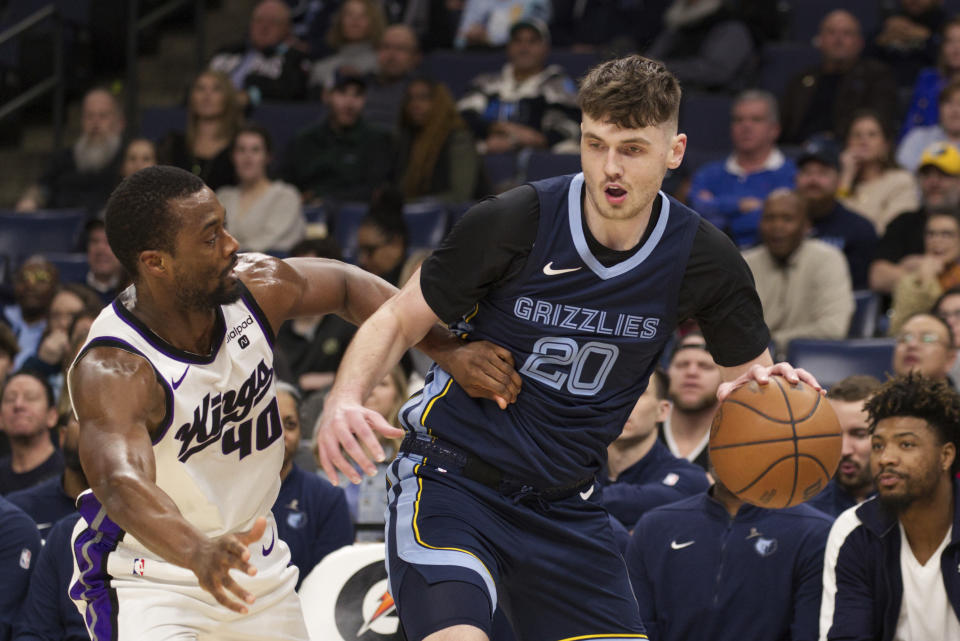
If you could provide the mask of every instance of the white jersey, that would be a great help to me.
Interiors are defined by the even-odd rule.
[[[271,328],[249,291],[244,287],[240,301],[218,307],[211,353],[204,357],[171,347],[116,300],[96,318],[78,360],[90,347],[109,346],[140,355],[152,365],[166,394],[166,418],[153,437],[157,485],[172,499],[186,520],[210,537],[247,530],[259,516],[268,515],[278,494],[284,449],[282,427],[275,394]],[[138,545],[129,534],[122,540],[127,547]]]

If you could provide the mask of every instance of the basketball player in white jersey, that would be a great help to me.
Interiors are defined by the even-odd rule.
[[[133,277],[133,284],[99,315],[68,376],[70,395],[80,423],[80,457],[91,488],[77,500],[82,517],[74,532],[75,571],[70,591],[94,640],[235,639],[307,639],[295,586],[297,573],[285,544],[277,539],[271,509],[279,488],[284,446],[274,387],[272,348],[274,332],[286,318],[334,313],[360,323],[395,291],[389,284],[354,267],[321,259],[278,260],[264,255],[237,255],[237,244],[224,227],[224,210],[212,191],[191,173],[171,167],[151,167],[130,176],[114,192],[106,209],[106,229],[111,248]],[[515,399],[520,384],[507,351],[489,344],[469,351],[440,326],[420,347],[458,373],[477,395],[497,400],[504,407]],[[384,456],[374,437],[361,441],[371,457]]]

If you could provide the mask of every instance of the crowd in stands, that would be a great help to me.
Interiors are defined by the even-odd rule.
[[[801,339],[886,338],[890,354],[881,371],[856,372],[828,390],[843,431],[842,464],[827,488],[806,506],[773,511],[744,504],[710,475],[707,445],[721,375],[696,327],[684,326],[613,445],[599,486],[653,639],[829,639],[861,626],[850,638],[891,639],[902,595],[913,633],[960,632],[957,621],[922,627],[917,582],[878,596],[868,616],[846,565],[877,563],[893,537],[907,551],[908,523],[892,530],[876,508],[872,458],[870,419],[910,416],[898,399],[935,397],[955,416],[951,392],[960,382],[960,4],[951,0],[862,1],[860,14],[819,4],[815,33],[797,37],[805,3],[756,0],[329,0],[263,0],[255,4],[245,35],[210,58],[207,68],[185,81],[180,126],[147,137],[124,117],[118,94],[95,86],[82,97],[81,134],[69,147],[50,156],[46,170],[24,189],[14,208],[27,217],[41,210],[82,209],[82,230],[73,249],[84,269],[69,270],[59,250],[0,256],[0,533],[0,563],[12,554],[21,573],[0,576],[0,639],[86,639],[78,613],[66,596],[75,498],[86,487],[65,377],[93,319],[130,281],[107,242],[102,213],[109,194],[123,178],[154,164],[176,165],[200,176],[224,204],[228,229],[244,251],[348,260],[400,287],[434,246],[414,229],[413,205],[425,205],[442,232],[473,202],[523,181],[539,162],[563,161],[576,172],[580,133],[576,70],[564,67],[634,50],[665,61],[684,87],[680,131],[709,116],[723,125],[688,141],[687,161],[665,180],[671,195],[691,206],[739,246],[756,282],[775,353],[783,359]],[[276,370],[286,449],[275,519],[303,579],[329,552],[357,541],[382,540],[386,466],[399,444],[383,442],[389,460],[361,484],[340,489],[318,476],[311,451],[312,428],[355,328],[338,317],[301,318],[276,328]],[[427,362],[413,352],[374,391],[367,404],[395,424],[401,403],[422,384]],[[955,440],[955,425],[916,445],[930,448]],[[861,300],[871,300],[872,330],[858,333]],[[955,571],[946,590],[957,618],[960,613]],[[960,549],[955,528],[943,561]],[[857,621],[844,618],[845,607],[860,607]],[[869,375],[898,377],[884,387]]]

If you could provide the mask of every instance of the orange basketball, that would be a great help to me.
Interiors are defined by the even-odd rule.
[[[818,494],[832,478],[841,458],[841,432],[837,417],[829,402],[812,388],[802,382],[793,386],[780,376],[771,376],[769,384],[761,385],[753,381],[736,389],[721,404],[713,420],[710,433],[709,456],[718,480],[741,499],[758,506],[770,508],[782,508],[796,505]]]

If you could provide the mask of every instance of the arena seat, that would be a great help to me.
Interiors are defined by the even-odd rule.
[[[853,292],[855,304],[855,308],[848,334],[848,338],[868,338],[873,337],[876,331],[880,303],[878,295],[870,290],[858,290]]]
[[[790,40],[807,43],[811,43],[819,28],[819,24],[824,16],[831,11],[837,9],[844,9],[853,14],[859,21],[865,38],[870,36],[880,25],[880,3],[876,0],[785,0],[790,12],[788,36]]]
[[[81,252],[70,252],[66,253],[56,252],[45,252],[44,257],[55,265],[58,269],[60,281],[64,283],[85,283],[87,274],[89,270],[89,266],[86,254]]]
[[[895,343],[894,339],[882,338],[867,338],[841,340],[795,339],[788,344],[787,359],[794,367],[801,367],[812,373],[824,387],[828,388],[845,377],[856,374],[869,374],[883,381],[892,370],[892,360]]]
[[[567,174],[578,173],[581,171],[580,154],[557,154],[546,151],[533,151],[527,158],[525,169],[526,180],[533,181]]]
[[[465,52],[445,50],[436,50],[426,55],[419,70],[425,75],[446,85],[455,99],[463,97],[469,89],[472,81],[478,74],[490,72],[498,72],[506,62],[506,56],[502,51],[482,52]]]
[[[87,220],[88,215],[85,209],[54,209],[31,212],[17,212],[10,210],[0,210],[0,255],[7,255],[14,265],[34,254],[45,254],[51,252],[72,252],[78,249],[84,226]]]
[[[490,183],[493,186],[495,194],[501,192],[505,186],[509,187],[514,185],[518,179],[519,167],[517,154],[510,152],[504,153],[486,154],[482,156],[483,169]]]
[[[433,249],[440,243],[447,231],[449,220],[449,212],[446,205],[437,201],[408,202],[403,209],[403,215],[408,231],[408,245],[410,251],[426,248]]]
[[[778,99],[782,98],[787,85],[794,76],[807,68],[818,64],[820,60],[819,51],[809,43],[801,42],[779,42],[767,44],[763,49],[759,73],[759,87],[774,94]]]
[[[367,203],[359,202],[344,202],[333,206],[334,215],[328,220],[328,224],[332,223],[332,234],[342,250],[345,260],[355,257],[357,252],[357,231],[362,220],[367,214],[369,207]]]
[[[263,126],[270,134],[273,149],[272,154],[275,167],[284,157],[285,151],[289,143],[300,131],[309,126],[318,123],[325,117],[326,109],[322,104],[307,102],[264,102],[256,107],[252,113],[251,120]]]
[[[160,142],[170,131],[181,131],[185,129],[187,120],[186,109],[181,106],[168,106],[166,107],[147,107],[142,109],[139,130],[140,136],[156,142]]]
[[[580,79],[594,66],[600,62],[600,58],[594,53],[580,52],[563,49],[553,49],[548,57],[547,64],[557,64],[561,66],[571,78],[579,84]]]
[[[731,147],[730,132],[730,116],[733,97],[725,95],[691,91],[684,94],[680,107],[679,124],[680,131],[687,134],[690,146],[703,150],[714,150],[730,152]]]

